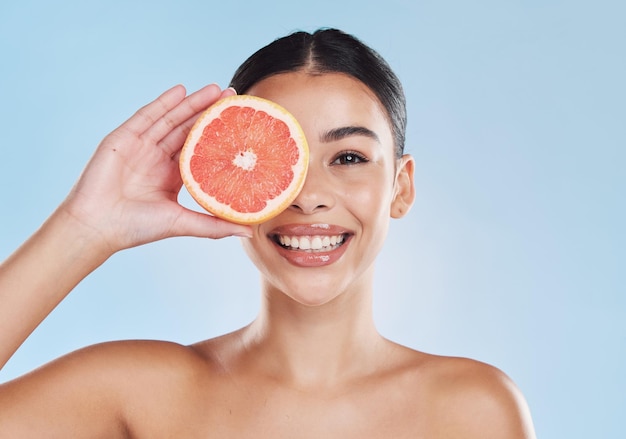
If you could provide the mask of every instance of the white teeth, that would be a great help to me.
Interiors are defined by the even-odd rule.
[[[311,244],[310,240],[306,237],[301,237],[299,243],[299,248],[303,250],[307,250],[311,249]]]
[[[311,242],[311,248],[314,250],[318,250],[322,248],[322,239],[318,236],[314,236]]]
[[[322,236],[321,235],[307,236],[294,236],[278,235],[278,242],[285,247],[295,249],[317,251],[329,251],[335,246],[342,243],[344,240],[344,235],[336,235],[330,236],[326,235]]]

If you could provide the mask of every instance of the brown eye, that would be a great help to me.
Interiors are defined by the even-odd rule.
[[[359,153],[351,151],[347,151],[342,153],[337,156],[331,164],[334,165],[352,165],[357,164],[364,163],[368,161],[366,157]]]

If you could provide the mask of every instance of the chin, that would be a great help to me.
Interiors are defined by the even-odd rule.
[[[284,285],[274,290],[288,300],[288,304],[300,305],[311,308],[322,307],[336,300],[336,299],[343,294],[338,290],[336,285],[331,286],[327,286],[321,283],[311,283],[312,287],[303,287],[302,285],[294,286],[288,286]]]

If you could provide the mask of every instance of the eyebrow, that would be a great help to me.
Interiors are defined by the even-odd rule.
[[[348,126],[331,129],[323,133],[320,137],[321,142],[326,143],[337,141],[341,140],[347,137],[354,136],[363,136],[368,137],[378,142],[380,142],[378,135],[373,131],[365,127],[361,126]]]

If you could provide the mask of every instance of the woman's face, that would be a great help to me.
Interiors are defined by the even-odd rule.
[[[246,93],[271,100],[283,106],[295,116],[304,130],[310,149],[309,169],[303,189],[290,207],[278,216],[255,227],[254,238],[243,241],[244,248],[262,274],[266,290],[277,290],[306,305],[321,305],[348,291],[358,291],[371,286],[373,263],[384,242],[391,216],[399,217],[408,211],[413,199],[413,160],[406,156],[399,160],[395,157],[391,130],[383,109],[373,93],[362,83],[346,75],[336,73],[317,75],[294,72],[272,76],[257,83]]]

